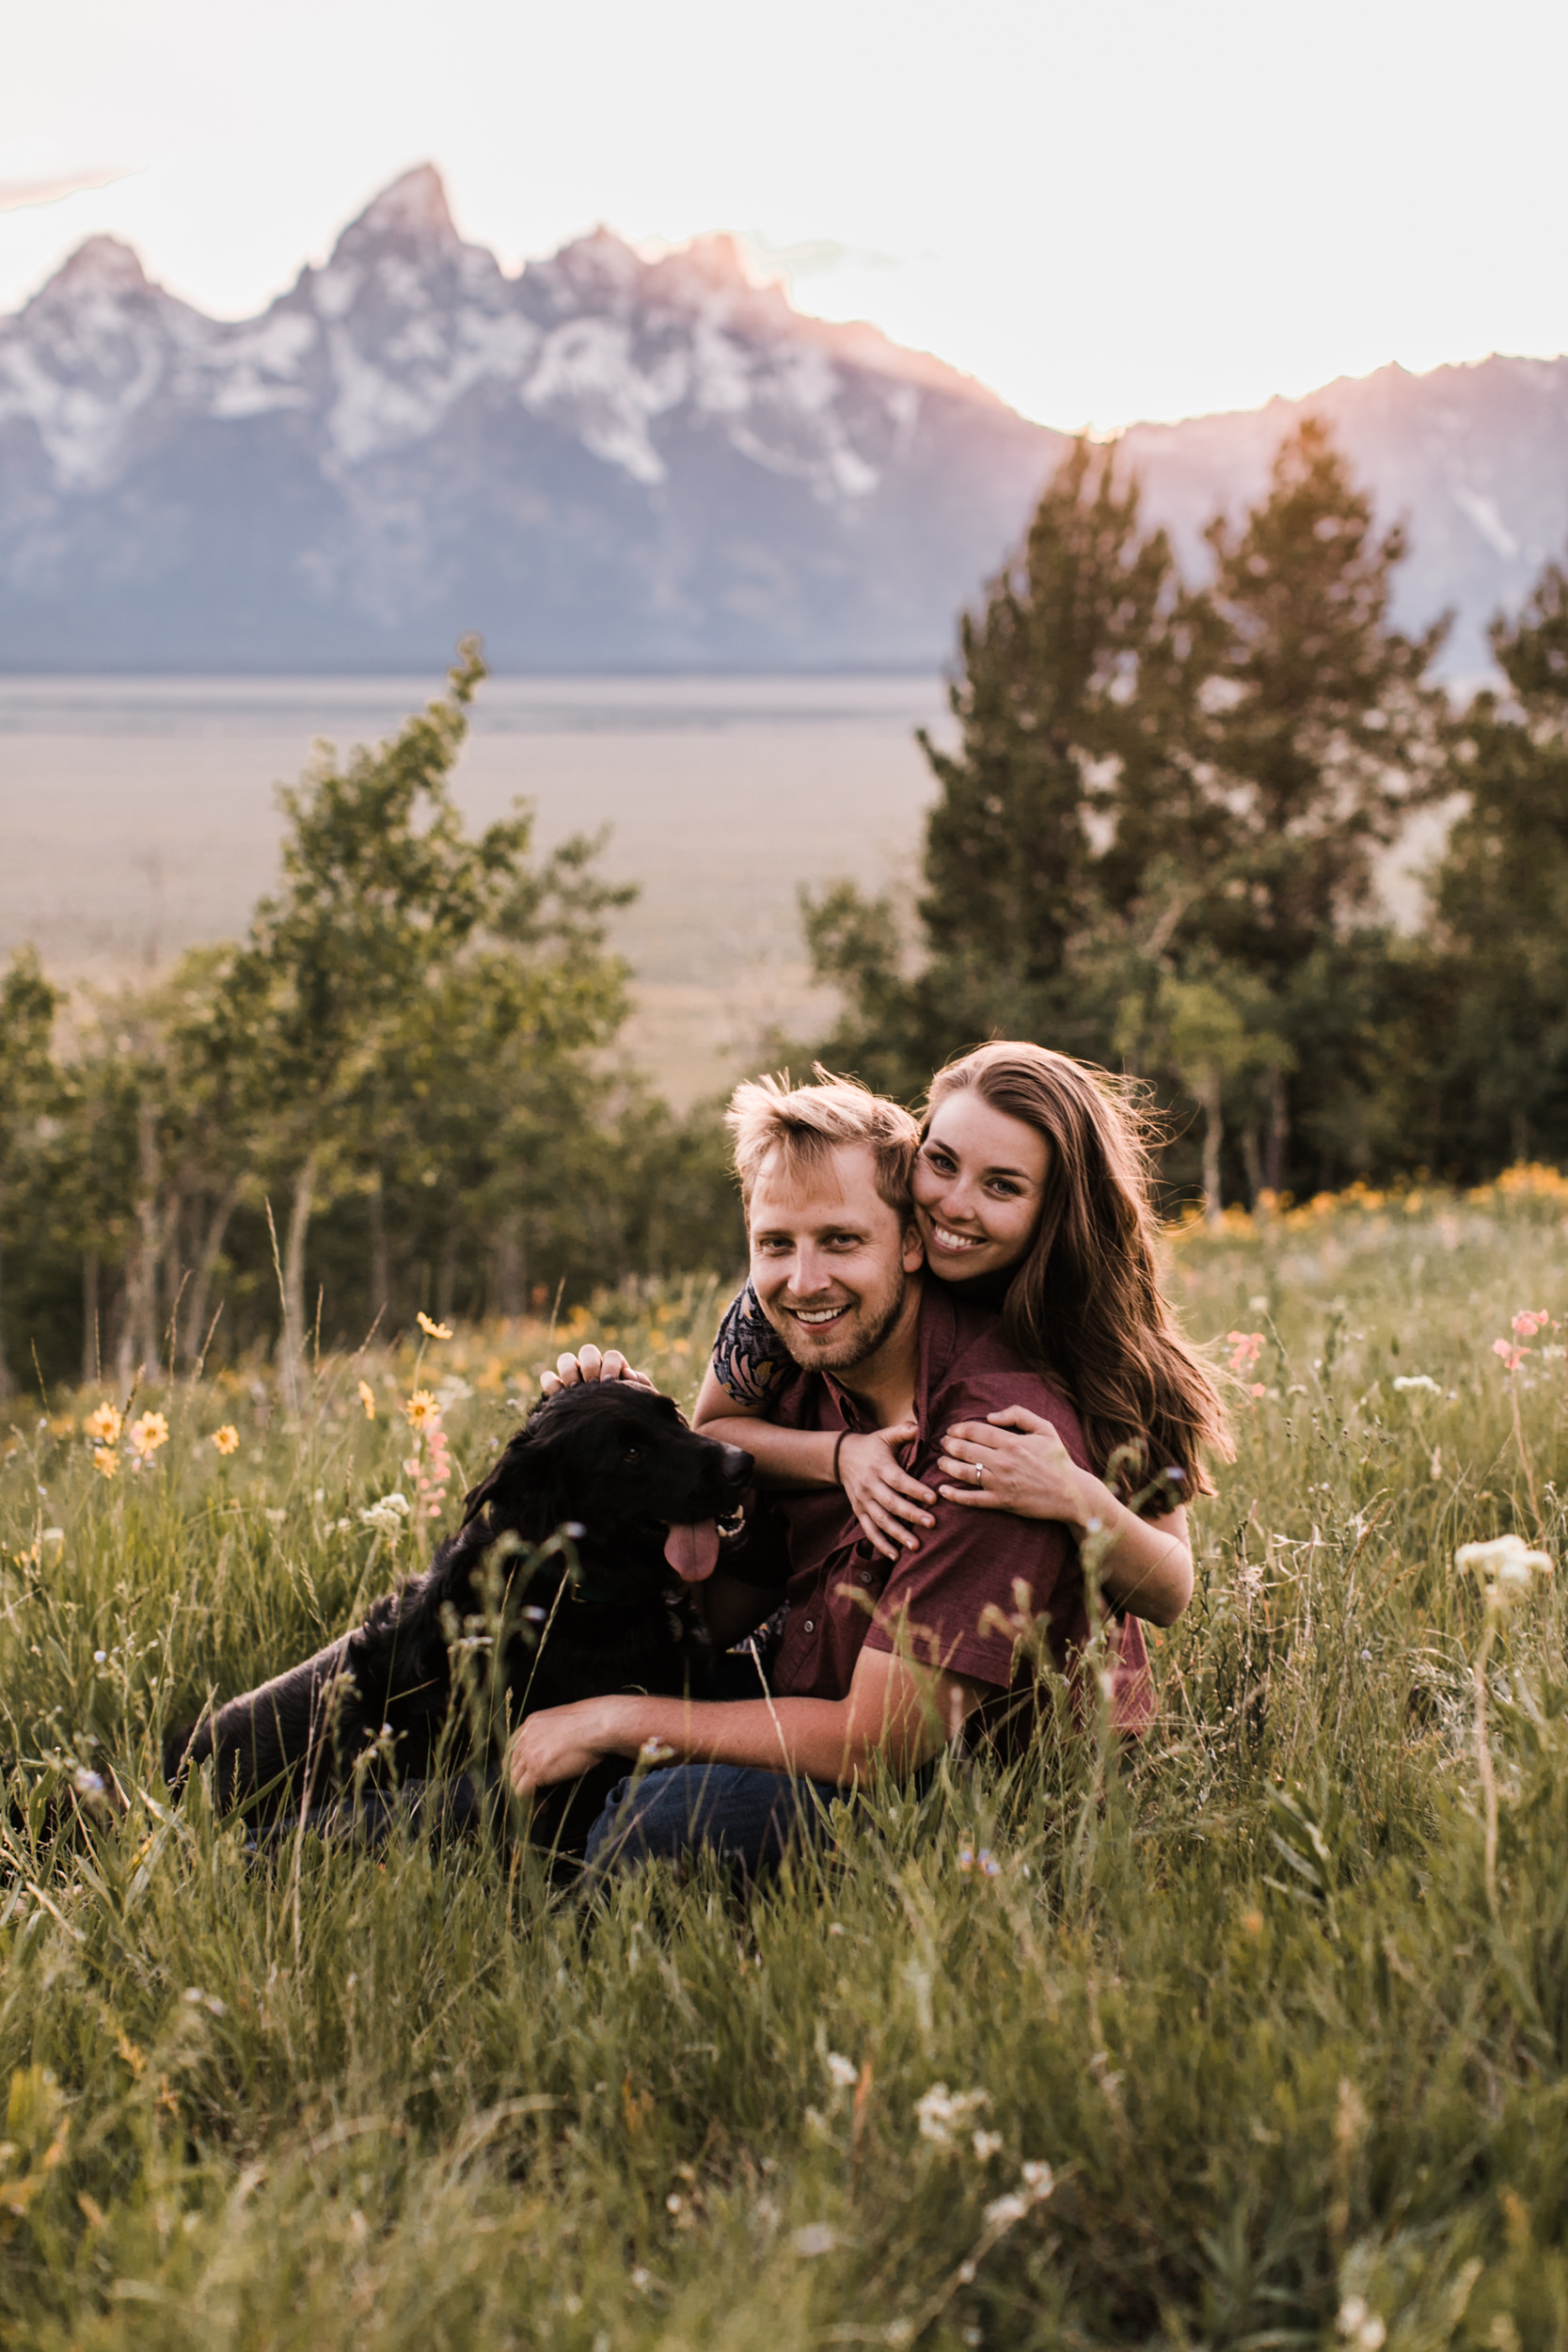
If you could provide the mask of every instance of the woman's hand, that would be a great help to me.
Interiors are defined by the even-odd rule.
[[[514,1791],[520,1797],[562,1781],[578,1779],[606,1756],[624,1752],[617,1747],[613,1701],[593,1698],[541,1710],[526,1718],[512,1740],[507,1758],[507,1774]]]
[[[593,1343],[586,1343],[578,1352],[563,1352],[557,1359],[556,1369],[541,1374],[541,1392],[548,1396],[562,1389],[587,1381],[620,1379],[650,1391],[656,1385],[648,1375],[631,1367],[622,1353],[614,1349],[602,1353]]]
[[[912,1419],[875,1432],[847,1433],[838,1452],[839,1481],[867,1539],[883,1558],[896,1561],[900,1549],[913,1550],[919,1542],[913,1529],[934,1527],[930,1489],[909,1474],[896,1460],[896,1449],[918,1436],[918,1425]]]
[[[990,1414],[985,1422],[961,1422],[946,1433],[938,1467],[944,1481],[938,1491],[946,1500],[983,1509],[1006,1511],[1023,1518],[1054,1521],[1083,1528],[1091,1514],[1083,1498],[1085,1476],[1071,1460],[1057,1430],[1049,1421],[1020,1406]]]

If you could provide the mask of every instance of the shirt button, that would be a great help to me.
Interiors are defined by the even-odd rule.
[[[809,1618],[804,1621],[804,1631],[809,1634],[815,1630],[815,1621]]]
[[[867,1568],[860,1571],[859,1580],[863,1585],[869,1585],[872,1581],[871,1572]]]

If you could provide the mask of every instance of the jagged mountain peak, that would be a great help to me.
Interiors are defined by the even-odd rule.
[[[368,241],[397,234],[455,246],[461,244],[441,175],[435,166],[427,162],[411,168],[385,187],[340,235],[333,256]]]
[[[425,163],[393,180],[342,232],[329,260],[251,320],[212,320],[149,279],[135,250],[110,236],[89,238],[18,315],[0,320],[0,665],[249,668],[426,662],[476,625],[503,663],[573,667],[940,660],[958,606],[1007,553],[1065,443],[937,358],[895,344],[878,328],[804,316],[722,233],[642,250],[603,226],[515,275],[457,233],[439,172]],[[1201,569],[1208,516],[1259,494],[1281,435],[1306,407],[1325,414],[1385,519],[1408,518],[1413,552],[1400,578],[1400,618],[1419,626],[1445,604],[1461,611],[1449,663],[1481,664],[1489,612],[1516,606],[1568,520],[1568,362],[1499,358],[1419,377],[1395,366],[1247,413],[1130,429],[1123,451],[1147,484],[1147,508]]]
[[[132,246],[111,234],[100,233],[89,237],[71,254],[43,287],[39,297],[81,297],[95,294],[123,295],[158,291],[147,276],[138,255]]]

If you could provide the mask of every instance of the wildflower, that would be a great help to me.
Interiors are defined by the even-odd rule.
[[[403,1411],[411,1427],[420,1432],[437,1423],[439,1419],[439,1407],[434,1393],[422,1389],[413,1392],[404,1405]]]
[[[1511,1533],[1495,1539],[1461,1547],[1455,1553],[1455,1567],[1493,1579],[1483,1589],[1489,1607],[1504,1607],[1529,1590],[1537,1575],[1549,1578],[1553,1573],[1553,1564],[1547,1552],[1528,1548],[1516,1534]]]
[[[417,1315],[418,1327],[426,1337],[443,1341],[451,1339],[452,1335],[451,1327],[443,1323],[434,1321],[420,1310]]]
[[[1516,1372],[1526,1357],[1532,1351],[1528,1348],[1521,1345],[1511,1345],[1507,1340],[1499,1339],[1493,1343],[1492,1352],[1501,1359],[1505,1371],[1512,1375]]]
[[[998,2231],[1009,2227],[1027,2213],[1030,2201],[1015,2191],[993,2200],[985,2207],[983,2217],[988,2230]]]
[[[1538,1331],[1547,1327],[1550,1319],[1545,1311],[1520,1311],[1512,1319],[1512,1327],[1516,1339],[1523,1341],[1532,1339]]]
[[[1396,1392],[1428,1392],[1435,1395],[1441,1393],[1440,1384],[1429,1375],[1418,1375],[1394,1377],[1392,1387]]]
[[[1341,2339],[1360,2352],[1380,2352],[1386,2336],[1386,2325],[1361,2296],[1351,2296],[1342,2303],[1338,2317],[1338,2330]]]
[[[376,1417],[376,1404],[373,1391],[366,1380],[360,1379],[357,1385],[357,1392],[366,1419],[373,1422]]]
[[[100,1446],[112,1446],[118,1442],[122,1425],[121,1415],[112,1404],[104,1402],[84,1420],[83,1430],[87,1437]]]
[[[981,2162],[987,2162],[1002,2150],[1004,2142],[1002,2134],[984,2130],[977,2130],[974,2133],[972,2142],[976,2158]]]
[[[360,1521],[380,1533],[394,1536],[401,1533],[403,1525],[409,1516],[410,1506],[406,1498],[400,1492],[393,1492],[360,1509],[358,1515]]]
[[[217,1453],[224,1457],[231,1456],[238,1449],[240,1441],[237,1428],[232,1424],[226,1424],[213,1433],[211,1442]]]
[[[852,2061],[839,2053],[830,2051],[827,2055],[826,2064],[832,2084],[838,2089],[848,2089],[854,2086],[858,2078],[858,2070]]]
[[[92,1457],[95,1470],[106,1480],[113,1480],[118,1474],[120,1464],[120,1457],[111,1447],[104,1445],[96,1449]]]
[[[106,1793],[106,1785],[102,1775],[87,1767],[78,1767],[73,1774],[72,1786],[78,1797],[90,1804],[96,1804],[103,1799]]]
[[[835,2233],[826,2224],[815,2223],[800,2228],[794,2233],[793,2243],[798,2253],[808,2259],[820,2256],[832,2251],[837,2243]]]
[[[128,1442],[139,1460],[145,1463],[168,1441],[169,1432],[166,1417],[160,1412],[146,1411],[140,1416],[128,1432]]]
[[[983,2090],[953,2094],[944,2082],[931,2087],[914,2106],[921,2137],[938,2146],[948,2147],[953,2144],[954,2127],[962,2125],[974,2112],[990,2104],[989,2095]]]
[[[1229,1372],[1238,1375],[1251,1371],[1256,1364],[1264,1344],[1264,1335],[1259,1332],[1247,1333],[1232,1330],[1227,1334],[1227,1343],[1231,1350],[1228,1365]]]
[[[1021,2169],[1021,2179],[1035,2201],[1044,2201],[1053,2193],[1054,2178],[1050,2163],[1033,2160],[1024,2162]]]

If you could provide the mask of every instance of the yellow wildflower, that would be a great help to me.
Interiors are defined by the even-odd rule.
[[[112,1446],[118,1441],[122,1424],[120,1412],[111,1404],[105,1401],[83,1421],[84,1435],[100,1446]]]
[[[169,1431],[166,1418],[161,1413],[147,1411],[133,1424],[128,1434],[128,1440],[132,1448],[142,1460],[147,1461],[168,1440]]]
[[[421,1311],[417,1312],[417,1320],[420,1329],[429,1338],[445,1341],[452,1337],[451,1327],[434,1321]]]
[[[417,1431],[422,1431],[438,1423],[440,1416],[440,1406],[431,1391],[421,1389],[414,1392],[404,1405],[403,1410],[411,1426]]]
[[[357,1393],[367,1421],[373,1421],[376,1417],[376,1404],[374,1394],[369,1383],[361,1378],[357,1384]]]
[[[240,1441],[237,1428],[231,1424],[226,1424],[213,1433],[212,1443],[219,1454],[226,1457],[234,1454],[238,1449]]]
[[[92,1457],[95,1470],[106,1480],[111,1480],[117,1476],[120,1464],[120,1456],[110,1446],[101,1446],[95,1450]]]

